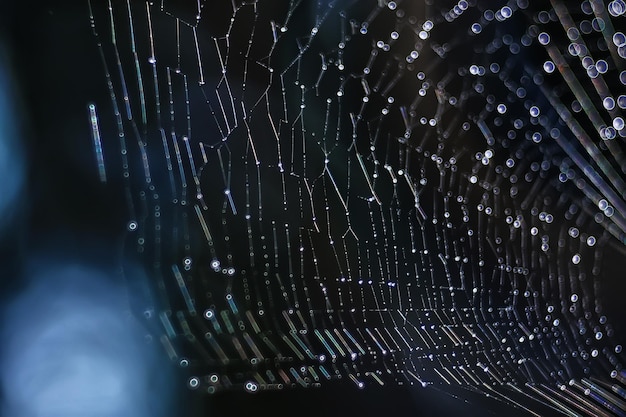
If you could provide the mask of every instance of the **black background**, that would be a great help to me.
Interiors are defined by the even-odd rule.
[[[87,115],[87,102],[106,93],[103,83],[93,84],[92,79],[103,79],[101,65],[89,26],[86,1],[66,2],[58,1],[42,3],[4,1],[0,11],[0,25],[3,29],[14,71],[17,77],[19,95],[15,104],[23,116],[20,121],[27,151],[28,173],[27,187],[16,207],[18,215],[1,240],[3,258],[13,261],[2,264],[3,275],[14,279],[3,279],[3,296],[10,297],[20,289],[21,266],[31,254],[44,252],[49,256],[71,253],[110,270],[115,270],[119,234],[125,227],[126,220],[122,189],[114,179],[103,186],[98,180]],[[211,397],[191,392],[184,388],[185,375],[176,374],[182,387],[170,409],[162,414],[169,416],[239,416],[243,415],[308,416],[440,416],[527,415],[519,410],[513,410],[494,400],[462,391],[456,393],[469,396],[470,403],[430,388],[396,387],[384,389],[373,387],[360,391],[349,384],[336,384],[313,390],[298,389],[286,392],[271,392],[254,395],[239,393],[226,393]],[[607,305],[620,314],[618,290],[613,295],[607,294]],[[608,263],[606,275],[617,282],[619,275]],[[163,368],[171,367],[164,358]]]

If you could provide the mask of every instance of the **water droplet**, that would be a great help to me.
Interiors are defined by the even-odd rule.
[[[193,389],[197,388],[199,385],[200,381],[198,377],[191,377],[188,382],[188,386]]]
[[[252,381],[249,381],[245,383],[244,387],[247,392],[249,392],[253,393],[257,391],[259,387],[258,384]]]
[[[613,110],[615,107],[615,100],[612,98],[614,97],[605,97],[603,101],[603,107],[607,110]]]
[[[533,117],[538,117],[540,113],[540,109],[536,106],[532,106],[529,110],[530,115]]]
[[[546,61],[545,63],[544,61],[543,67],[544,71],[549,74],[553,72],[554,72],[555,68],[556,68],[555,65],[552,61]]]
[[[626,4],[621,0],[617,0],[615,1],[611,1],[608,5],[607,9],[610,15],[614,17],[617,17],[623,15],[626,11]]]
[[[567,35],[570,40],[573,41],[577,40],[579,38],[580,34],[577,28],[575,27],[570,27],[567,31]]]
[[[550,35],[545,32],[543,32],[538,35],[538,40],[541,45],[547,45],[550,41]]]

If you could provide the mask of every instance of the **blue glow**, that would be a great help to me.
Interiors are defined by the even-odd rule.
[[[2,360],[1,380],[5,398],[2,414],[17,417],[37,416],[92,417],[106,416],[129,417],[154,416],[155,410],[162,411],[169,397],[158,391],[160,382],[150,380],[150,372],[157,365],[153,347],[147,343],[146,332],[133,317],[129,310],[125,293],[121,286],[113,285],[111,276],[84,265],[69,264],[47,265],[31,277],[31,283],[5,310],[2,336],[6,342]],[[166,375],[162,368],[158,374]]]
[[[16,85],[9,67],[10,62],[0,39],[0,179],[0,231],[9,223],[12,214],[16,212],[15,202],[24,180],[25,163],[17,126],[16,101],[12,86]]]

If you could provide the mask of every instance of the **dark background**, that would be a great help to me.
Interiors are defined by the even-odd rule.
[[[2,276],[14,278],[1,280],[3,297],[8,299],[20,289],[22,266],[28,257],[43,252],[52,257],[56,254],[71,253],[112,271],[117,268],[120,231],[124,230],[127,219],[121,184],[114,179],[103,185],[98,180],[87,115],[87,102],[106,93],[103,82],[95,84],[91,80],[103,78],[101,65],[89,26],[86,1],[65,2],[59,1],[37,3],[2,1],[0,5],[0,24],[17,79],[18,98],[15,104],[23,116],[19,122],[25,139],[28,167],[27,185],[16,208],[18,215],[0,240],[2,257],[10,261],[2,264]],[[527,415],[485,397],[461,391],[456,395],[468,395],[469,403],[431,388],[393,387],[382,389],[371,386],[361,392],[349,384],[331,384],[319,389],[299,389],[283,392],[270,392],[254,395],[239,393],[225,393],[212,397],[193,393],[185,388],[185,375],[178,373],[180,390],[173,405],[163,415],[180,416],[239,416],[243,415],[308,416],[442,416]],[[606,253],[607,285],[616,286],[621,275],[618,271],[617,253]],[[619,304],[621,290],[606,294],[608,310],[624,316]],[[164,369],[172,366],[163,358]]]

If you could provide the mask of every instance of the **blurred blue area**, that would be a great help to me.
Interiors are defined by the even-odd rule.
[[[19,130],[18,115],[16,110],[19,106],[14,89],[16,82],[12,74],[7,50],[0,37],[0,234],[11,221],[17,211],[17,198],[24,182],[25,166],[24,152]]]
[[[27,287],[5,308],[2,335],[4,342],[1,369],[1,379],[4,396],[2,415],[17,417],[98,417],[102,416],[137,417],[160,415],[167,407],[172,388],[153,376],[167,377],[167,367],[161,367],[155,349],[146,337],[146,332],[130,312],[125,289],[115,284],[111,276],[87,265],[71,261],[52,264],[46,261],[36,266],[35,272],[29,274]]]
[[[159,346],[132,310],[147,303],[146,292],[131,291],[145,286],[146,275],[140,266],[130,266],[125,281],[115,267],[120,243],[110,236],[117,235],[115,210],[97,202],[107,200],[101,189],[92,186],[91,177],[76,174],[76,169],[68,160],[68,149],[79,149],[84,137],[80,131],[64,128],[72,123],[84,123],[84,119],[77,120],[67,117],[73,107],[62,98],[75,96],[54,94],[40,85],[61,85],[46,65],[26,65],[23,58],[39,55],[31,48],[20,46],[17,41],[31,42],[29,37],[4,35],[11,25],[2,25],[8,15],[0,13],[0,261],[0,338],[0,415],[10,417],[167,417],[176,415],[178,387],[183,385]],[[90,153],[76,152],[80,160],[92,162]],[[85,148],[89,151],[90,141],[85,140]]]

